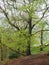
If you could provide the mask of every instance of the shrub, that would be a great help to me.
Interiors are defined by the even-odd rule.
[[[21,55],[20,54],[11,52],[8,57],[10,59],[17,58]]]

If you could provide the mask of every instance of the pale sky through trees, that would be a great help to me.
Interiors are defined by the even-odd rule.
[[[23,1],[24,0],[19,1],[21,0],[17,0],[17,6],[21,6],[20,5],[24,4]],[[36,13],[39,17],[40,18],[41,18],[44,10],[43,11],[37,12]],[[4,0],[0,0],[0,5],[4,10],[4,5],[2,1]],[[43,19],[49,19],[49,13],[46,13],[44,16],[46,17]],[[1,23],[1,18],[4,17],[4,16],[5,15],[0,13],[0,25]],[[45,8],[45,4],[41,5],[41,8],[44,9]],[[47,0],[47,4],[49,8],[49,0]],[[26,2],[27,4],[28,2],[29,1],[25,0]],[[9,13],[10,15],[10,11],[8,11]],[[39,8],[39,10],[40,10],[40,9]],[[47,18],[47,16],[48,16],[48,17]]]

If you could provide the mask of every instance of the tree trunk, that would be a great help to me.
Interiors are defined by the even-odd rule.
[[[31,55],[30,44],[31,46],[31,36],[32,30],[32,26],[31,21],[32,23],[32,18],[30,18],[28,22],[29,24],[29,34],[27,42],[28,46],[27,47],[27,55]]]
[[[43,31],[41,29],[41,46],[40,51],[43,51]]]
[[[30,36],[28,40],[27,41],[27,45],[28,43],[27,48],[27,55],[31,55],[30,44],[31,39]]]
[[[3,47],[1,39],[1,38],[0,36],[0,40],[1,48],[1,61],[3,61]]]
[[[1,44],[1,61],[3,61],[3,46]]]

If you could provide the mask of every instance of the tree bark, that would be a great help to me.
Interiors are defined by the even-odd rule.
[[[1,48],[0,46],[1,50],[1,61],[3,61],[3,46],[1,41],[1,37],[0,36],[0,40]]]
[[[41,29],[41,46],[40,51],[43,51],[43,31]]]
[[[30,18],[28,22],[29,26],[29,34],[27,42],[28,46],[27,47],[27,55],[31,55],[30,44],[31,46],[31,39],[32,27],[32,18]]]
[[[1,36],[0,38],[0,42],[1,48],[0,46],[1,50],[1,61],[3,61],[3,45],[2,47]]]

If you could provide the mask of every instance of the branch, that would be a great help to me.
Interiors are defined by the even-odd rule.
[[[49,8],[48,6],[45,11],[43,13],[42,17],[40,18],[41,19],[35,22],[37,23],[33,24],[32,29],[33,29],[35,25],[36,25],[43,19],[46,12]]]
[[[45,20],[45,22],[49,27],[49,25]]]
[[[49,46],[49,44],[48,44],[44,46],[44,48],[48,46]]]
[[[43,48],[44,48],[48,46],[49,46],[49,44],[45,45],[44,43]],[[41,48],[41,45],[40,46]]]
[[[15,7],[14,6],[14,5],[9,3],[8,1],[7,4],[11,6],[15,9],[17,10],[19,8]]]
[[[2,43],[1,43],[0,47],[2,45],[14,52],[17,53],[21,54],[21,55],[25,56],[25,54],[18,51],[19,50],[14,50],[13,48],[9,47],[6,45]]]
[[[43,13],[42,18],[41,16],[40,20],[39,20],[35,22],[37,23],[33,24],[32,29],[33,29],[35,25],[39,23],[44,17],[45,14],[49,7],[47,7],[45,11]]]
[[[34,10],[37,12],[40,12],[46,10],[48,8],[49,8],[49,7],[47,7],[46,8],[38,10]]]
[[[12,23],[11,22],[9,19],[8,15],[7,14],[4,9],[0,6],[0,8],[3,12],[7,19],[9,24],[14,27],[18,30],[20,30],[18,26],[17,26]]]
[[[34,35],[42,31],[40,30],[38,31],[31,35]],[[49,31],[49,29],[45,30],[41,30],[44,32],[45,31]]]

